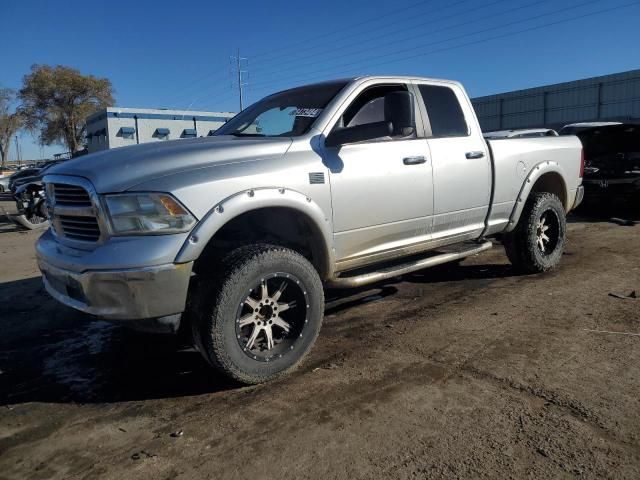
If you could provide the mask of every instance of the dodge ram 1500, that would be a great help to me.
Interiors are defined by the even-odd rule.
[[[280,376],[294,368],[312,347],[323,321],[324,287],[354,287],[473,255],[492,247],[489,238],[499,236],[514,267],[527,272],[544,272],[557,266],[566,243],[566,214],[582,201],[582,146],[575,136],[493,140],[485,141],[465,89],[458,82],[412,77],[361,77],[302,86],[267,96],[234,117],[211,137],[150,143],[92,154],[51,168],[45,179],[50,228],[37,242],[37,256],[47,291],[61,303],[99,317],[140,327],[174,331],[187,323],[196,346],[210,364],[243,383],[259,383]]]

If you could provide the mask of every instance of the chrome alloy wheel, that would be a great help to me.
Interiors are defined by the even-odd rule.
[[[558,243],[560,228],[560,223],[556,213],[552,210],[547,210],[542,214],[537,223],[537,227],[536,231],[537,237],[537,247],[543,255],[549,255],[554,251]]]
[[[239,306],[236,317],[236,335],[240,346],[246,355],[255,360],[267,362],[273,359],[282,357],[295,348],[295,342],[303,337],[305,326],[308,322],[309,299],[305,288],[298,278],[290,274],[279,272],[263,277],[256,286],[249,291],[247,296]]]

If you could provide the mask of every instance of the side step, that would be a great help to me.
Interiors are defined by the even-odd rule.
[[[460,259],[483,252],[493,247],[491,241],[485,241],[481,243],[464,243],[447,247],[447,252],[433,254],[429,256],[420,258],[412,261],[388,266],[378,270],[365,273],[349,275],[348,271],[345,276],[339,276],[327,281],[327,286],[334,288],[353,288],[409,273]]]

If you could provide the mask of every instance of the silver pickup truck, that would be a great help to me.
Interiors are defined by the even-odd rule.
[[[92,154],[54,167],[45,178],[50,229],[37,241],[37,257],[47,291],[60,302],[89,314],[138,327],[173,331],[188,326],[198,349],[210,364],[243,383],[259,383],[280,376],[294,368],[314,344],[323,320],[324,287],[355,287],[476,254],[492,247],[489,237],[500,236],[512,265],[526,272],[544,272],[557,266],[566,243],[565,215],[582,201],[582,146],[574,136],[485,141],[470,102],[461,84],[452,81],[407,77],[361,77],[299,87],[268,96],[235,116],[211,137],[151,143]]]

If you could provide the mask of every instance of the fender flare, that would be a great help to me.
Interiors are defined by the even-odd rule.
[[[245,213],[262,208],[289,208],[306,216],[321,236],[321,246],[324,256],[324,263],[321,267],[325,275],[331,275],[333,271],[334,259],[332,244],[332,232],[331,219],[327,217],[321,208],[309,197],[304,194],[294,190],[285,188],[267,187],[246,190],[227,197],[212,207],[191,232],[175,259],[175,263],[183,263],[197,260],[216,233],[231,220]]]
[[[561,177],[565,194],[565,211],[569,211],[569,193],[565,179],[565,173],[558,162],[552,161],[542,161],[533,167],[525,179],[518,195],[507,225],[505,232],[510,232],[514,230],[517,225],[527,200],[533,187],[542,176],[548,173],[556,173]]]

